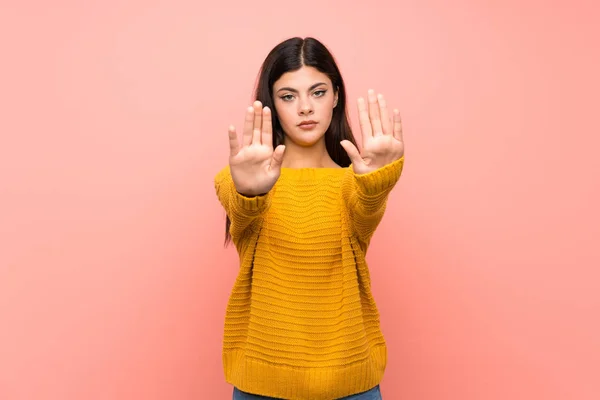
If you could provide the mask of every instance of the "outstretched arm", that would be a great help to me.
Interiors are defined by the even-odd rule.
[[[273,187],[280,175],[281,164],[283,159],[284,146],[280,145],[273,151],[272,136],[271,112],[268,107],[263,108],[261,103],[257,101],[253,106],[248,108],[246,114],[242,142],[239,143],[235,127],[231,126],[229,130],[229,142],[230,148],[229,165],[220,171],[215,178],[215,187],[218,198],[231,221],[230,232],[232,237],[235,242],[252,223],[258,217],[268,209]]]
[[[374,92],[370,90],[368,96],[368,107],[363,98],[358,99],[358,108],[363,144],[361,153],[350,141],[342,141],[342,145],[348,154],[352,162],[349,173],[345,178],[343,188],[343,193],[352,227],[354,232],[365,249],[383,216],[389,195],[401,175],[404,163],[404,148],[401,119],[398,111],[394,109],[393,120],[389,115],[386,102],[382,95],[375,96]]]

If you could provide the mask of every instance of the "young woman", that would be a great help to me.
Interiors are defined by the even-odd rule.
[[[362,152],[358,150],[347,118],[345,85],[333,56],[324,45],[314,38],[291,38],[277,45],[267,56],[261,68],[253,106],[247,108],[241,142],[233,126],[229,127],[230,163],[215,176],[216,194],[226,212],[226,242],[232,241],[238,251],[241,266],[227,305],[223,346],[223,364],[226,381],[234,386],[233,399],[355,399],[370,400],[381,399],[379,387],[387,361],[386,343],[380,329],[379,314],[371,292],[370,276],[365,257],[372,236],[383,216],[389,194],[401,175],[404,159],[401,121],[397,109],[390,113],[384,98],[370,90],[366,99],[357,99],[362,138]]]

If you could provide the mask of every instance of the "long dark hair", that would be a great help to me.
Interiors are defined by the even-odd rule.
[[[350,159],[340,142],[346,139],[356,145],[347,114],[347,100],[345,86],[342,76],[333,56],[329,50],[317,39],[310,37],[304,38],[294,37],[280,43],[272,49],[265,59],[260,69],[254,95],[255,99],[261,101],[263,107],[268,106],[272,112],[273,138],[273,149],[284,142],[284,134],[274,104],[272,93],[273,85],[284,73],[298,70],[303,66],[311,66],[328,76],[338,95],[337,105],[333,110],[331,123],[325,135],[325,144],[329,155],[335,163],[342,167],[348,167],[351,163]],[[226,221],[225,246],[231,241],[230,228],[231,221],[227,215]]]

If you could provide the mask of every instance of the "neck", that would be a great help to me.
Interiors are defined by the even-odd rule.
[[[286,148],[282,166],[284,168],[326,168],[339,167],[332,159],[327,151],[324,138],[310,147],[300,146],[289,140],[284,140]]]

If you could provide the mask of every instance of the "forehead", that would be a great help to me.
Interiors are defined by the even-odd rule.
[[[284,73],[274,84],[273,90],[276,90],[281,87],[292,87],[300,90],[307,89],[317,82],[322,82],[331,85],[331,81],[327,75],[319,71],[313,67],[304,66],[297,70]]]

